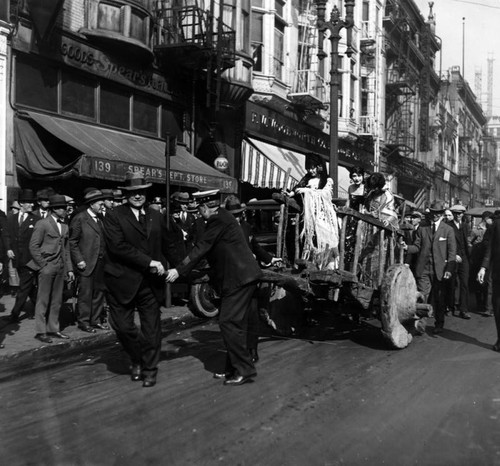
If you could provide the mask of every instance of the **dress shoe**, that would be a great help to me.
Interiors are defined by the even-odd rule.
[[[493,312],[491,311],[486,311],[481,314],[485,317],[493,317]]]
[[[470,320],[471,318],[470,314],[466,312],[460,312],[459,317],[466,320]]]
[[[20,323],[21,321],[20,317],[17,315],[10,315],[9,320],[10,323]]]
[[[153,387],[156,383],[156,376],[154,375],[145,375],[143,379],[143,387],[150,388],[148,387]]]
[[[36,337],[35,338],[42,342],[47,343],[52,343],[52,340],[48,335],[44,334],[38,334],[34,336]]]
[[[215,372],[214,374],[213,372],[213,378],[216,379],[227,379],[233,377],[234,374],[230,373],[231,372],[219,373]]]
[[[89,333],[96,333],[96,330],[90,326],[82,325],[77,327],[82,331]]]
[[[91,326],[95,329],[105,330],[109,330],[109,326],[106,325],[101,323],[98,323]]]
[[[223,383],[225,385],[235,386],[244,384],[252,380],[252,376],[247,376],[235,375],[231,377],[226,379]]]
[[[134,381],[138,381],[142,380],[142,372],[141,365],[139,364],[133,364],[131,368],[131,380]]]
[[[443,332],[443,328],[439,327],[435,327],[433,330],[433,334],[435,335],[444,333]]]
[[[259,356],[256,348],[250,348],[249,351],[251,358],[252,362],[255,363],[259,361]]]
[[[61,332],[54,332],[49,335],[62,339],[68,339],[71,338],[67,335]]]

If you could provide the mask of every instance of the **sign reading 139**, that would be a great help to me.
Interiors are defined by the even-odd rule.
[[[94,160],[95,169],[97,172],[106,173],[110,173],[111,171],[111,164],[110,162],[106,162],[102,160]]]

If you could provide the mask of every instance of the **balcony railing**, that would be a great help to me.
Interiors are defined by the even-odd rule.
[[[329,97],[328,90],[328,86],[326,83],[325,79],[316,72],[311,70],[298,70],[296,72],[294,82],[289,97],[292,100],[297,101],[323,104],[327,102]]]

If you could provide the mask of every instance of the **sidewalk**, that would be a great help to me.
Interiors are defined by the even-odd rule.
[[[63,357],[65,362],[82,357],[82,353],[116,341],[115,331],[111,330],[98,330],[93,334],[84,332],[78,329],[73,317],[72,303],[69,299],[63,306],[60,317],[61,331],[69,336],[68,340],[53,338],[53,343],[45,344],[35,339],[35,321],[27,318],[24,312],[21,313],[21,322],[12,324],[9,320],[10,313],[16,299],[8,294],[0,298],[0,344],[4,344],[4,348],[0,350],[0,380],[24,373],[60,363]],[[165,332],[179,326],[181,327],[201,320],[194,316],[186,306],[174,306],[169,308],[161,307],[162,332]],[[33,308],[28,299],[24,309],[31,312]]]

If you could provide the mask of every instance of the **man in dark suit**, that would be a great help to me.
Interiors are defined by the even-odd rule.
[[[118,206],[106,214],[104,223],[107,251],[104,268],[104,276],[110,315],[110,322],[132,363],[131,380],[136,381],[143,380],[143,387],[155,386],[161,347],[160,306],[164,296],[165,283],[162,277],[165,271],[166,259],[175,264],[180,260],[176,255],[176,245],[170,241],[164,217],[157,211],[145,210],[146,190],[153,185],[146,182],[140,172],[127,173],[126,185],[120,188],[125,192],[127,204]],[[135,309],[140,314],[140,331],[134,321]]]
[[[435,324],[434,333],[439,334],[443,332],[445,317],[445,292],[444,288],[446,281],[450,279],[454,271],[456,256],[456,242],[453,230],[443,219],[445,207],[443,201],[434,201],[430,207],[431,221],[429,225],[418,227],[414,245],[403,244],[403,248],[407,249],[409,253],[414,253],[418,254],[415,267],[417,289],[424,294],[428,303],[432,304],[435,316]]]
[[[84,195],[84,201],[88,207],[74,217],[70,225],[69,242],[72,261],[76,268],[79,283],[78,288],[78,299],[77,304],[78,326],[83,332],[94,333],[96,328],[107,330],[107,326],[101,324],[101,319],[104,309],[104,277],[103,272],[105,249],[105,243],[101,212],[104,202],[105,195],[100,190],[93,188]]]
[[[36,333],[35,338],[46,343],[52,343],[51,336],[66,339],[70,337],[60,332],[59,317],[62,302],[65,278],[71,283],[74,278],[68,242],[68,227],[64,222],[67,206],[65,195],[54,195],[49,197],[49,215],[45,218],[39,220],[36,224],[30,241],[29,248],[32,258],[27,266],[38,272],[38,291],[35,309],[35,325]]]
[[[492,349],[500,353],[500,218],[496,218],[488,233],[484,240],[486,242],[483,260],[477,276],[478,283],[483,284],[486,276],[487,270],[491,280],[493,299],[493,310],[497,334],[497,340]]]
[[[34,211],[35,215],[42,219],[47,217],[50,213],[49,202],[49,197],[56,194],[53,188],[49,188],[42,189],[37,192],[37,207]]]
[[[6,245],[8,258],[12,261],[13,266],[17,269],[20,281],[15,303],[10,316],[11,322],[19,322],[20,318],[20,314],[29,296],[34,306],[36,302],[36,272],[26,265],[32,260],[29,246],[35,225],[39,219],[32,211],[35,200],[32,190],[26,189],[20,192],[18,199],[20,210],[18,214],[9,214],[7,218],[7,227],[4,233],[4,241]]]
[[[458,309],[459,317],[469,320],[471,317],[468,311],[469,305],[469,285],[470,253],[470,227],[463,219],[466,208],[462,205],[454,205],[449,209],[453,215],[453,220],[448,223],[454,230],[457,247],[456,266],[456,270],[451,282],[450,293],[450,304],[455,304],[455,296],[458,296]]]
[[[224,385],[241,385],[256,376],[256,371],[247,347],[248,316],[251,311],[251,301],[262,273],[248,245],[242,230],[232,214],[220,208],[220,196],[218,190],[214,190],[192,194],[198,202],[200,215],[207,220],[206,229],[186,258],[174,269],[168,270],[167,281],[173,282],[181,275],[185,275],[194,268],[199,261],[206,257],[212,270],[212,282],[221,299],[219,322],[222,335],[227,351],[225,377]],[[215,374],[216,378],[222,374]]]

